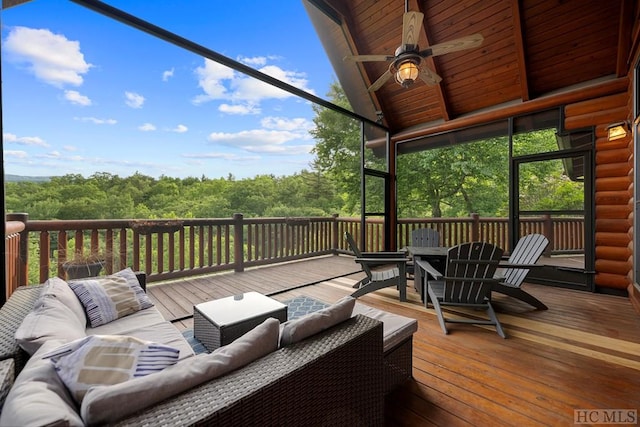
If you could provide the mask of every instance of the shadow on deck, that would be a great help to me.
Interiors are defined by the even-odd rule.
[[[413,380],[387,397],[386,422],[387,426],[458,425],[524,426],[537,425],[573,425],[574,411],[585,409],[640,409],[640,319],[627,298],[537,285],[525,284],[525,289],[550,306],[548,311],[539,311],[503,295],[494,295],[494,306],[509,338],[502,340],[492,328],[473,325],[451,325],[449,335],[442,334],[432,307],[426,310],[409,281],[408,301],[400,304],[397,291],[389,288],[363,296],[359,300],[367,305],[417,319],[420,324],[414,338],[413,361]],[[189,313],[194,303],[250,290],[266,293],[281,301],[304,295],[330,303],[354,291],[351,287],[362,275],[350,256],[331,256],[245,271],[151,285],[148,293],[171,319]],[[192,328],[192,319],[186,318],[174,323],[179,328]],[[475,313],[456,312],[460,315],[471,316]],[[302,287],[306,282],[315,284]]]

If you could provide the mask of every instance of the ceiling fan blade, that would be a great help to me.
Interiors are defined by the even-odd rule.
[[[423,13],[417,12],[408,12],[404,14],[403,19],[402,45],[417,45],[423,21]]]
[[[456,39],[446,42],[434,45],[420,53],[421,56],[436,56],[472,48],[480,46],[483,42],[484,38],[480,33]],[[423,55],[424,52],[427,55]]]
[[[442,79],[440,76],[424,65],[420,72],[419,76],[426,84],[431,85],[437,85]]]
[[[388,61],[394,59],[394,56],[384,55],[348,55],[343,58],[343,61],[363,62],[384,61]]]
[[[368,89],[369,92],[373,92],[379,89],[392,75],[392,74],[388,69],[384,74],[379,77]]]

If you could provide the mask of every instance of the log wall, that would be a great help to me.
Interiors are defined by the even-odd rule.
[[[629,78],[629,86],[626,91],[567,105],[565,109],[565,129],[570,130],[591,127],[595,127],[596,135],[595,152],[595,284],[599,287],[618,289],[627,289],[633,280],[633,139],[630,131],[627,137],[614,141],[608,142],[606,128],[609,124],[630,119],[632,97],[631,80]]]

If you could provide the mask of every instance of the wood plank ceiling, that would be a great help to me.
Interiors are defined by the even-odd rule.
[[[373,120],[377,119],[376,110],[382,111],[385,123],[393,134],[429,127],[474,113],[530,101],[545,95],[576,87],[587,86],[626,75],[629,67],[629,41],[633,20],[634,0],[408,0],[408,10],[424,12],[424,22],[419,38],[419,49],[479,32],[485,37],[482,46],[464,51],[427,58],[426,64],[444,79],[439,85],[429,86],[420,80],[406,90],[391,79],[373,94],[366,89],[388,69],[389,62],[352,63],[343,61],[345,55],[379,54],[393,55],[402,38],[402,18],[406,8],[404,0],[302,0],[335,69],[339,80],[356,112]]]

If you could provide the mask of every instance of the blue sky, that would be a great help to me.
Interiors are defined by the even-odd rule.
[[[2,12],[2,79],[4,170],[8,175],[51,176],[73,173],[88,176],[98,171],[127,176],[137,172],[155,177],[162,175],[177,177],[195,176],[248,178],[260,174],[289,175],[310,167],[314,142],[309,133],[314,115],[311,103],[65,0],[35,0]],[[335,75],[300,0],[246,0],[241,2],[205,0],[108,0],[109,4],[320,97],[325,99]]]

